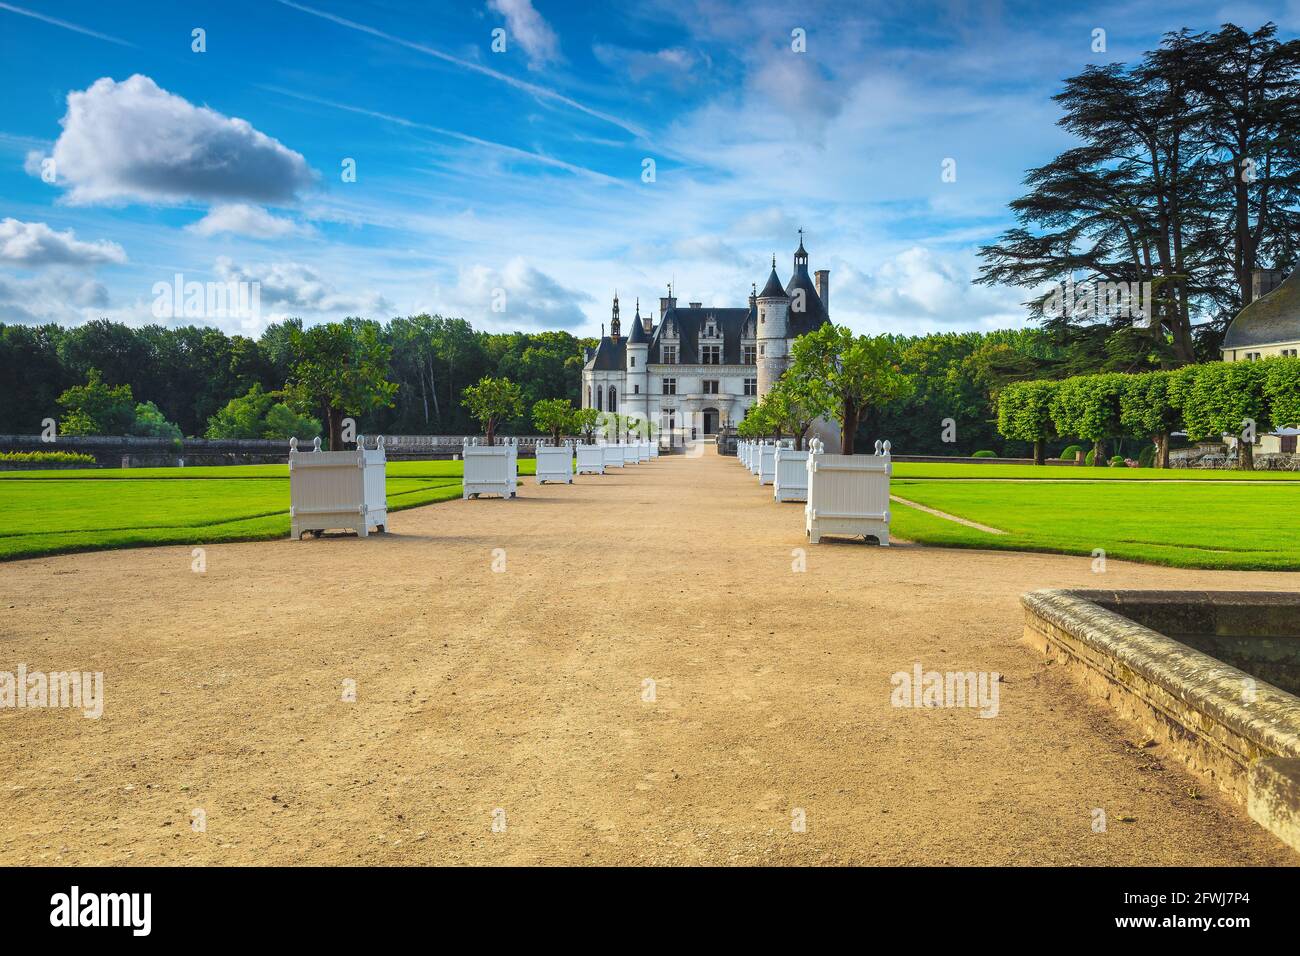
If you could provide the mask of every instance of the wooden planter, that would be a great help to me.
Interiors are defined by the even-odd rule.
[[[774,499],[778,502],[807,502],[807,451],[797,451],[791,448],[779,447],[775,450],[774,475]]]
[[[576,449],[577,464],[576,468],[577,474],[593,474],[600,475],[604,474],[604,446],[579,444]]]
[[[357,436],[357,450],[348,451],[322,452],[320,438],[314,439],[312,452],[299,452],[297,438],[290,440],[289,466],[291,501],[291,537],[299,540],[304,532],[352,528],[361,537],[367,537],[371,526],[382,532],[386,530],[386,461],[383,436],[378,437],[376,450],[365,451],[363,436]]]
[[[624,443],[622,446],[625,465],[638,463],[638,455],[636,443]]]
[[[636,443],[637,459],[639,463],[649,461],[651,456],[650,451],[650,441],[642,439]]]
[[[476,498],[484,494],[496,494],[505,500],[517,496],[518,473],[516,440],[512,438],[502,439],[500,444],[490,446],[479,442],[477,438],[465,438],[462,448],[463,465],[463,499]]]
[[[648,441],[649,453],[649,457],[652,459],[659,457],[659,443],[657,438],[649,442]]]
[[[757,475],[760,486],[773,484],[775,476],[775,455],[778,447],[776,442],[764,442],[759,451]]]
[[[817,543],[823,535],[874,536],[882,546],[888,546],[890,511],[890,479],[892,471],[889,442],[876,442],[876,453],[872,455],[853,455],[825,454],[821,440],[814,438],[806,462],[807,477],[806,532],[811,543]]]
[[[540,440],[535,447],[536,465],[536,482],[540,485],[548,481],[568,484],[573,482],[573,457],[574,451],[572,442],[562,442],[559,446],[543,444]]]
[[[622,468],[624,465],[624,455],[623,446],[618,443],[613,443],[602,446],[603,450],[604,459],[603,463],[605,468]]]

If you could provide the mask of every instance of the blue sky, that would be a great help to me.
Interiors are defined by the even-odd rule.
[[[103,315],[136,324],[151,322],[155,282],[238,279],[261,282],[260,319],[212,319],[227,330],[255,334],[270,320],[296,314],[309,323],[355,314],[380,319],[422,311],[465,316],[479,328],[597,332],[617,288],[627,316],[639,295],[644,310],[674,281],[680,300],[735,306],[764,279],[773,253],[784,278],[802,226],[814,269],[831,269],[831,315],[860,331],[914,332],[1023,325],[1022,292],[970,286],[979,247],[1004,229],[1024,171],[1067,146],[1051,98],[1063,78],[1093,63],[1132,59],[1168,30],[1233,22],[1252,30],[1271,18],[1291,37],[1300,23],[1300,3],[826,3],[498,0],[452,2],[297,0],[154,3],[0,2],[0,321],[80,322]],[[1106,30],[1106,53],[1091,50],[1096,28]],[[941,179],[944,159],[956,160],[956,182]],[[195,28],[205,31],[206,51],[192,51]],[[806,35],[805,51],[791,49],[796,28]],[[505,31],[505,51],[491,49],[497,29]],[[642,181],[646,160],[654,160],[654,182]],[[340,175],[355,160],[355,183]]]

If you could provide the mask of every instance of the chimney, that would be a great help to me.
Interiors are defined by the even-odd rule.
[[[698,309],[702,308],[702,302],[690,302],[688,306],[692,309]]]
[[[827,313],[829,314],[829,270],[817,270],[814,275],[815,277],[815,290]]]
[[[670,295],[666,297],[660,297],[660,321],[662,322],[666,313],[676,307],[677,301],[675,297]]]
[[[1285,277],[1284,271],[1279,269],[1255,269],[1252,274],[1252,302],[1266,295],[1279,285]]]

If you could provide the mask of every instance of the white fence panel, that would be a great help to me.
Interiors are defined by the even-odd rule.
[[[576,449],[577,464],[576,468],[577,474],[595,474],[600,475],[604,474],[604,446],[598,445],[585,445],[579,444]]]
[[[823,534],[874,536],[882,546],[888,546],[890,514],[889,488],[892,471],[889,442],[876,442],[874,455],[851,455],[825,454],[821,440],[814,439],[806,462],[807,478],[806,531],[811,543],[817,543]]]
[[[620,468],[624,467],[624,453],[623,446],[618,443],[611,443],[603,446],[604,452],[604,465],[607,469],[611,467]]]
[[[535,447],[536,463],[536,481],[539,485],[549,481],[568,484],[573,482],[573,446],[571,442],[563,442],[558,446],[542,444],[540,441]]]
[[[790,448],[778,447],[775,452],[774,475],[773,485],[774,489],[774,499],[779,502],[807,502],[807,451],[797,451]]]
[[[297,439],[291,439],[289,458],[291,505],[291,537],[298,540],[304,532],[353,528],[361,538],[368,536],[369,528],[386,531],[386,460],[383,437],[378,438],[376,450],[365,450],[363,437],[358,435],[356,451],[322,452],[319,438],[314,440],[312,452],[299,453]]]
[[[463,499],[476,498],[484,494],[495,494],[506,500],[517,495],[518,472],[517,465],[517,443],[511,438],[502,439],[500,444],[494,445],[479,444],[479,439],[466,438],[462,447],[463,467]]]

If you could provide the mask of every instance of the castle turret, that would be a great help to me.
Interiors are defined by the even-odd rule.
[[[788,366],[788,342],[787,337],[790,300],[776,272],[775,256],[773,256],[771,273],[764,287],[756,296],[758,314],[757,335],[758,354],[757,358],[758,386],[758,396],[765,395]]]
[[[636,312],[626,344],[626,373],[622,413],[648,420],[648,357],[650,337],[639,314],[639,297],[636,304]]]

